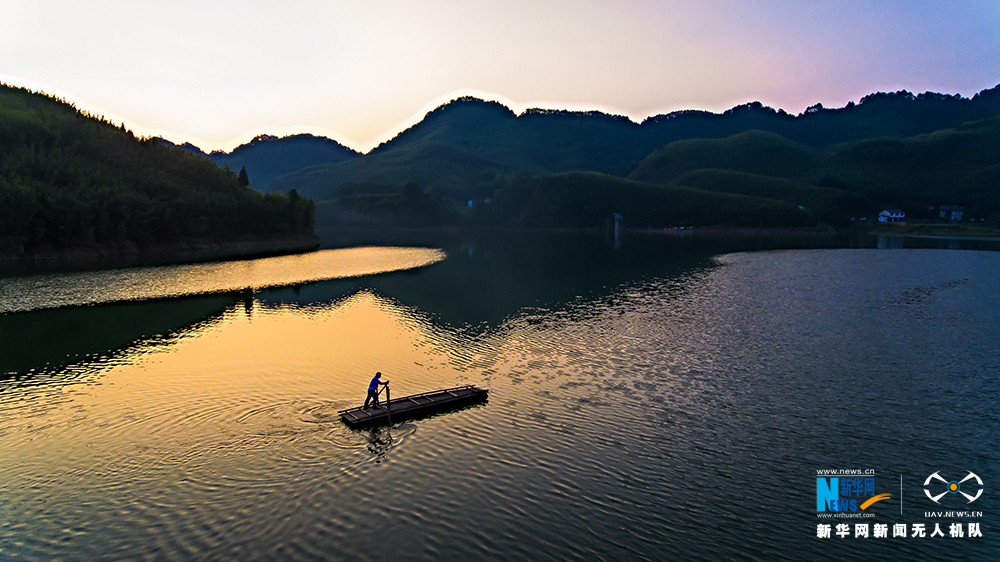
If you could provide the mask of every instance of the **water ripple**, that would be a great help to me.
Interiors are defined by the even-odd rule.
[[[503,560],[766,560],[823,559],[833,544],[816,539],[809,484],[815,469],[866,463],[929,475],[936,458],[994,467],[997,436],[996,320],[1000,302],[995,279],[977,273],[996,258],[953,254],[939,267],[933,255],[788,252],[724,256],[717,267],[624,284],[603,294],[532,307],[487,330],[440,325],[431,315],[371,291],[304,310],[296,307],[229,314],[169,348],[119,361],[74,364],[80,375],[0,387],[0,443],[10,454],[0,459],[6,520],[0,521],[0,557],[29,558],[312,560],[326,559]],[[349,430],[336,412],[354,404],[375,366],[392,373],[394,396],[466,380],[491,387],[489,403],[388,428]],[[883,541],[836,553],[844,560],[988,559],[993,543]]]

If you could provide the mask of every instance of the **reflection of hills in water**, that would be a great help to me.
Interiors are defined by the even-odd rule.
[[[330,309],[365,291],[376,297],[381,306],[395,309],[399,316],[438,326],[437,334],[476,336],[497,330],[514,317],[560,310],[570,305],[577,310],[628,285],[653,279],[674,280],[718,265],[713,257],[726,252],[788,248],[880,247],[878,240],[814,235],[788,238],[631,235],[618,249],[606,233],[570,233],[507,233],[476,237],[450,233],[430,241],[444,247],[449,258],[426,267],[360,277],[342,278],[256,292],[230,293],[0,314],[0,341],[4,341],[4,352],[0,358],[0,376],[31,373],[36,376],[75,363],[113,362],[115,358],[170,344],[219,322],[227,312],[249,314],[274,308],[293,309],[305,314]],[[679,291],[684,291],[684,283],[669,283]]]
[[[36,376],[59,367],[80,362],[109,361],[123,350],[163,345],[209,322],[216,322],[228,308],[243,300],[249,315],[254,297],[246,298],[247,291],[263,287],[301,284],[329,278],[356,277],[423,266],[444,258],[440,251],[422,248],[352,248],[316,252],[308,254],[226,262],[57,274],[0,279],[0,338],[4,350],[0,357],[0,376],[33,372]]]
[[[61,367],[83,361],[111,363],[126,350],[138,347],[147,348],[166,345],[199,331],[220,321],[226,311],[240,306],[241,296],[229,295],[208,295],[151,301],[117,303],[97,306],[66,307],[0,315],[0,341],[4,341],[4,352],[0,358],[0,377],[31,372],[35,375],[59,371]]]
[[[474,236],[458,234],[429,237],[426,242],[443,248],[449,258],[425,268],[358,279],[328,281],[291,289],[266,291],[257,296],[267,306],[308,306],[336,300],[361,289],[370,289],[382,296],[419,310],[436,322],[463,329],[486,330],[498,327],[503,321],[527,308],[557,309],[572,301],[594,298],[610,293],[622,285],[657,278],[671,278],[715,266],[714,256],[727,252],[781,248],[844,247],[848,242],[841,238],[815,234],[788,238],[722,237],[675,235],[631,235],[617,249],[611,235],[603,232],[527,232],[497,231]],[[392,233],[371,232],[369,238],[352,231],[341,243],[393,243]],[[327,241],[334,237],[329,233],[323,233]]]
[[[573,300],[597,296],[627,282],[653,276],[674,276],[689,270],[711,266],[710,252],[646,247],[640,243],[616,251],[604,243],[602,236],[577,234],[561,236],[494,238],[483,241],[450,240],[448,251],[452,257],[428,267],[361,277],[337,279],[253,293],[229,293],[85,306],[77,306],[0,314],[0,336],[7,349],[0,360],[0,374],[37,374],[79,362],[110,361],[128,349],[128,356],[150,347],[169,345],[191,332],[219,322],[227,311],[253,313],[253,309],[292,308],[309,314],[309,309],[328,309],[363,291],[377,295],[380,305],[396,309],[403,316],[462,330],[489,331],[526,308],[558,308]],[[149,270],[158,279],[159,270]],[[217,270],[220,264],[206,265]]]

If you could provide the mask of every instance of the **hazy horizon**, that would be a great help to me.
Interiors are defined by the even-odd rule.
[[[969,97],[1000,82],[1000,5],[986,1],[965,2],[959,7],[928,2],[818,1],[805,5],[787,0],[772,0],[751,5],[730,0],[710,0],[694,6],[681,2],[591,0],[583,3],[550,0],[481,5],[441,0],[415,5],[395,0],[375,5],[305,1],[277,6],[245,4],[227,0],[205,4],[184,0],[165,6],[136,5],[119,0],[103,0],[83,5],[62,0],[12,0],[0,25],[0,81],[60,96],[80,108],[125,125],[141,136],[161,136],[177,143],[189,142],[205,150],[231,150],[260,134],[285,135],[307,133],[328,137],[363,153],[422,119],[427,112],[463,94],[498,101],[518,113],[530,108],[593,110],[624,115],[638,122],[647,117],[687,109],[719,112],[754,100],[796,115],[815,103],[838,108],[876,91],[938,92]]]

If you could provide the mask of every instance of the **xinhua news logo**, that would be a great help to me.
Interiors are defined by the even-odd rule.
[[[891,494],[875,494],[875,477],[817,477],[817,512],[854,512],[860,509],[864,511],[876,502],[891,498]]]

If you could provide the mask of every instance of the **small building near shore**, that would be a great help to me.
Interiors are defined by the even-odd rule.
[[[890,209],[881,211],[879,215],[879,222],[888,223],[899,223],[904,222],[905,214],[902,210]]]
[[[950,205],[943,205],[938,207],[939,213],[939,218],[953,222],[958,222],[962,221],[964,208],[962,206]]]

